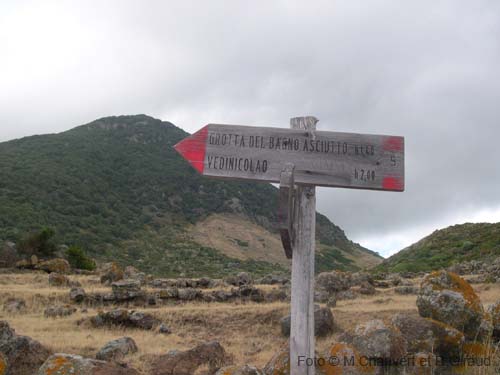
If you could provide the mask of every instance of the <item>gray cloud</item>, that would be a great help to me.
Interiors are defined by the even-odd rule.
[[[480,220],[479,211],[500,208],[499,128],[500,75],[500,4],[496,1],[345,1],[289,1],[186,1],[37,2],[4,1],[0,6],[0,141],[37,133],[58,132],[106,115],[145,113],[170,121],[191,132],[209,122],[287,126],[290,117],[312,113],[320,119],[319,129],[404,135],[406,139],[406,192],[402,194],[338,189],[319,189],[317,208],[346,229],[349,236],[386,253],[396,250],[436,227],[474,218]]]

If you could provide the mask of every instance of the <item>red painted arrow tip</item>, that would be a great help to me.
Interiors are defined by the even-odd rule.
[[[198,172],[203,173],[204,169],[204,162],[206,150],[206,142],[208,134],[208,125],[207,125],[195,133],[179,142],[174,147],[175,150],[195,168]]]

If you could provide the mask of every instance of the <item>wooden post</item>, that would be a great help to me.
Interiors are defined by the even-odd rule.
[[[294,222],[295,230],[295,240],[293,248],[292,269],[291,302],[290,362],[290,375],[315,375],[314,365],[306,364],[307,359],[314,360],[315,354],[314,315],[314,272],[315,250],[315,223],[316,207],[315,186],[309,185],[298,185],[296,194]],[[318,120],[313,116],[292,118],[290,122],[291,129],[305,130],[313,140],[315,136],[316,124]]]

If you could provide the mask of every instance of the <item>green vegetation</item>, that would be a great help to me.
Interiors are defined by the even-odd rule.
[[[77,246],[71,246],[66,252],[66,257],[72,268],[92,271],[96,268],[96,264],[94,260],[87,256],[83,249]]]
[[[24,254],[29,256],[33,255],[42,256],[51,256],[56,252],[56,247],[53,241],[53,238],[55,234],[54,229],[46,227],[36,232],[29,234],[25,237],[21,239],[19,246],[19,250]]]
[[[0,143],[0,240],[20,241],[24,233],[46,226],[56,230],[53,240],[59,244],[77,245],[87,250],[89,256],[101,260],[117,260],[125,265],[132,264],[145,271],[165,275],[218,275],[245,270],[260,273],[275,270],[275,265],[263,262],[243,262],[224,256],[216,250],[203,247],[191,241],[185,231],[186,225],[196,222],[214,213],[232,212],[237,201],[238,212],[251,220],[272,230],[276,222],[277,189],[270,184],[216,180],[202,177],[175,152],[173,146],[189,134],[171,124],[143,115],[104,118],[60,134],[36,136]],[[367,250],[347,239],[343,231],[319,213],[317,231],[319,241],[329,246],[323,255],[319,269],[332,269],[339,266],[338,248],[350,253],[353,249]],[[354,268],[345,263],[343,267]]]
[[[375,268],[377,272],[383,271],[398,272],[410,271],[414,272],[434,270],[465,261],[493,258],[500,255],[500,223],[493,224],[485,223],[474,224],[468,223],[467,224],[455,225],[435,232],[416,243],[394,255]]]

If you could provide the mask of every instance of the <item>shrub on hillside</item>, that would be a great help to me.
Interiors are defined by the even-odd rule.
[[[51,228],[44,228],[37,232],[28,235],[22,240],[21,240],[19,248],[21,252],[25,254],[30,255],[52,256],[56,252],[56,247],[52,239],[55,235],[55,231]]]
[[[96,267],[95,261],[86,255],[85,251],[81,248],[77,246],[71,246],[66,252],[67,259],[72,267],[76,269],[90,270],[91,271],[95,269]]]

